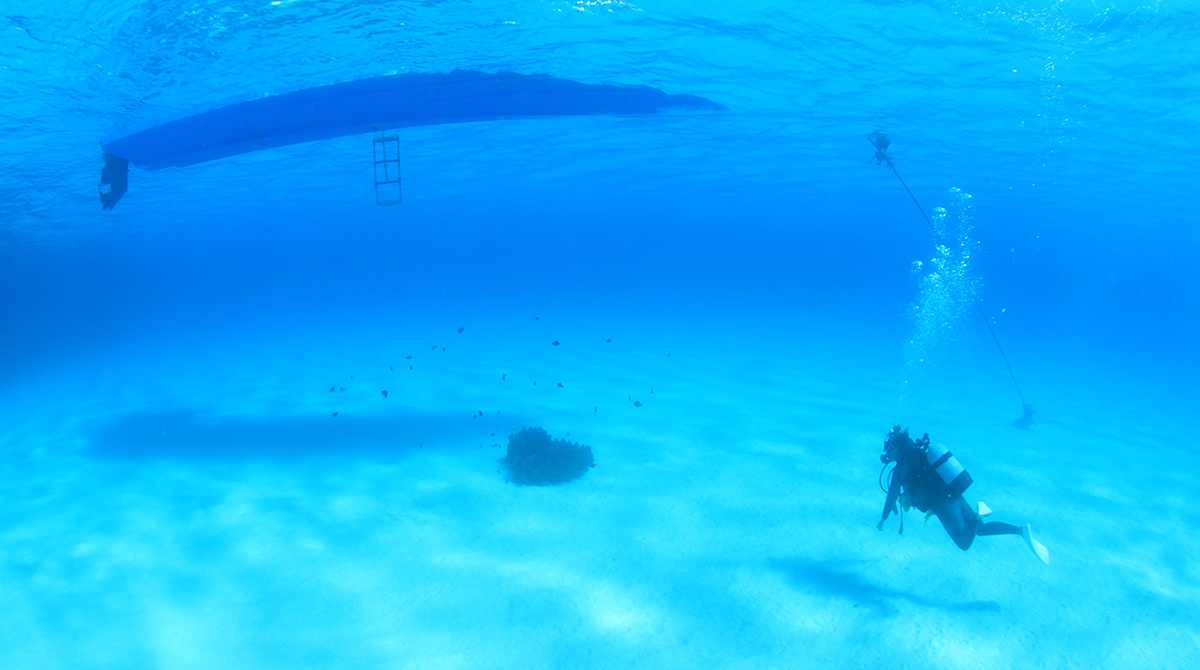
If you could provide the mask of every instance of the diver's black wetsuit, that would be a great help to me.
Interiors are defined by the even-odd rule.
[[[938,517],[946,531],[960,548],[965,551],[971,546],[976,536],[1000,535],[1005,534],[1022,535],[1022,528],[1013,525],[997,522],[984,523],[981,516],[975,512],[960,494],[951,495],[946,484],[929,464],[926,458],[926,451],[905,434],[894,441],[889,440],[887,455],[896,462],[888,490],[888,494],[881,520],[877,526],[881,531],[884,522],[892,512],[899,513],[896,504],[901,495],[906,496],[909,504],[923,512],[933,512]]]

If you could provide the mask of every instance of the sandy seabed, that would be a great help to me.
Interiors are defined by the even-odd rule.
[[[1032,431],[1007,426],[1019,412],[1003,371],[906,370],[897,346],[866,345],[825,333],[752,338],[681,329],[674,336],[546,319],[532,320],[403,327],[386,337],[356,333],[277,337],[266,331],[131,347],[80,360],[1,391],[0,666],[8,668],[146,667],[151,668],[1185,668],[1200,657],[1200,517],[1193,502],[1200,463],[1177,414],[1154,393],[1123,394],[1048,363],[1026,382],[1042,413]],[[894,517],[880,533],[879,453],[885,432],[897,421],[949,445],[976,478],[967,499],[986,501],[1003,521],[1032,524],[1052,556],[1046,567],[1016,537],[981,538],[964,554],[936,523],[910,512],[902,537]],[[598,465],[583,478],[559,487],[517,487],[498,468],[508,433],[526,424],[591,445]]]

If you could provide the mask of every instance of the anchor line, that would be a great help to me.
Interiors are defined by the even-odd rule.
[[[978,297],[972,296],[973,301],[979,312],[989,333],[995,343],[1021,401],[1023,408],[1027,406],[1023,394],[1011,365],[1002,345]],[[936,227],[894,165],[890,158],[884,157],[887,166],[896,176],[931,229],[940,246],[946,246]]]

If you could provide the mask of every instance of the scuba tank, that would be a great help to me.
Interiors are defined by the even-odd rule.
[[[943,444],[928,444],[925,455],[930,466],[938,475],[947,488],[946,494],[951,497],[960,495],[973,484],[973,479],[953,454]]]

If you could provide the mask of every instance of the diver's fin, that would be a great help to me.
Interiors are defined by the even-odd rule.
[[[978,512],[979,516],[984,517],[989,515],[994,512],[983,502],[981,500],[978,504]]]
[[[1049,564],[1048,550],[1040,542],[1033,538],[1031,524],[1026,524],[1022,530],[1022,535],[1027,544],[1031,549],[1044,564]]]

